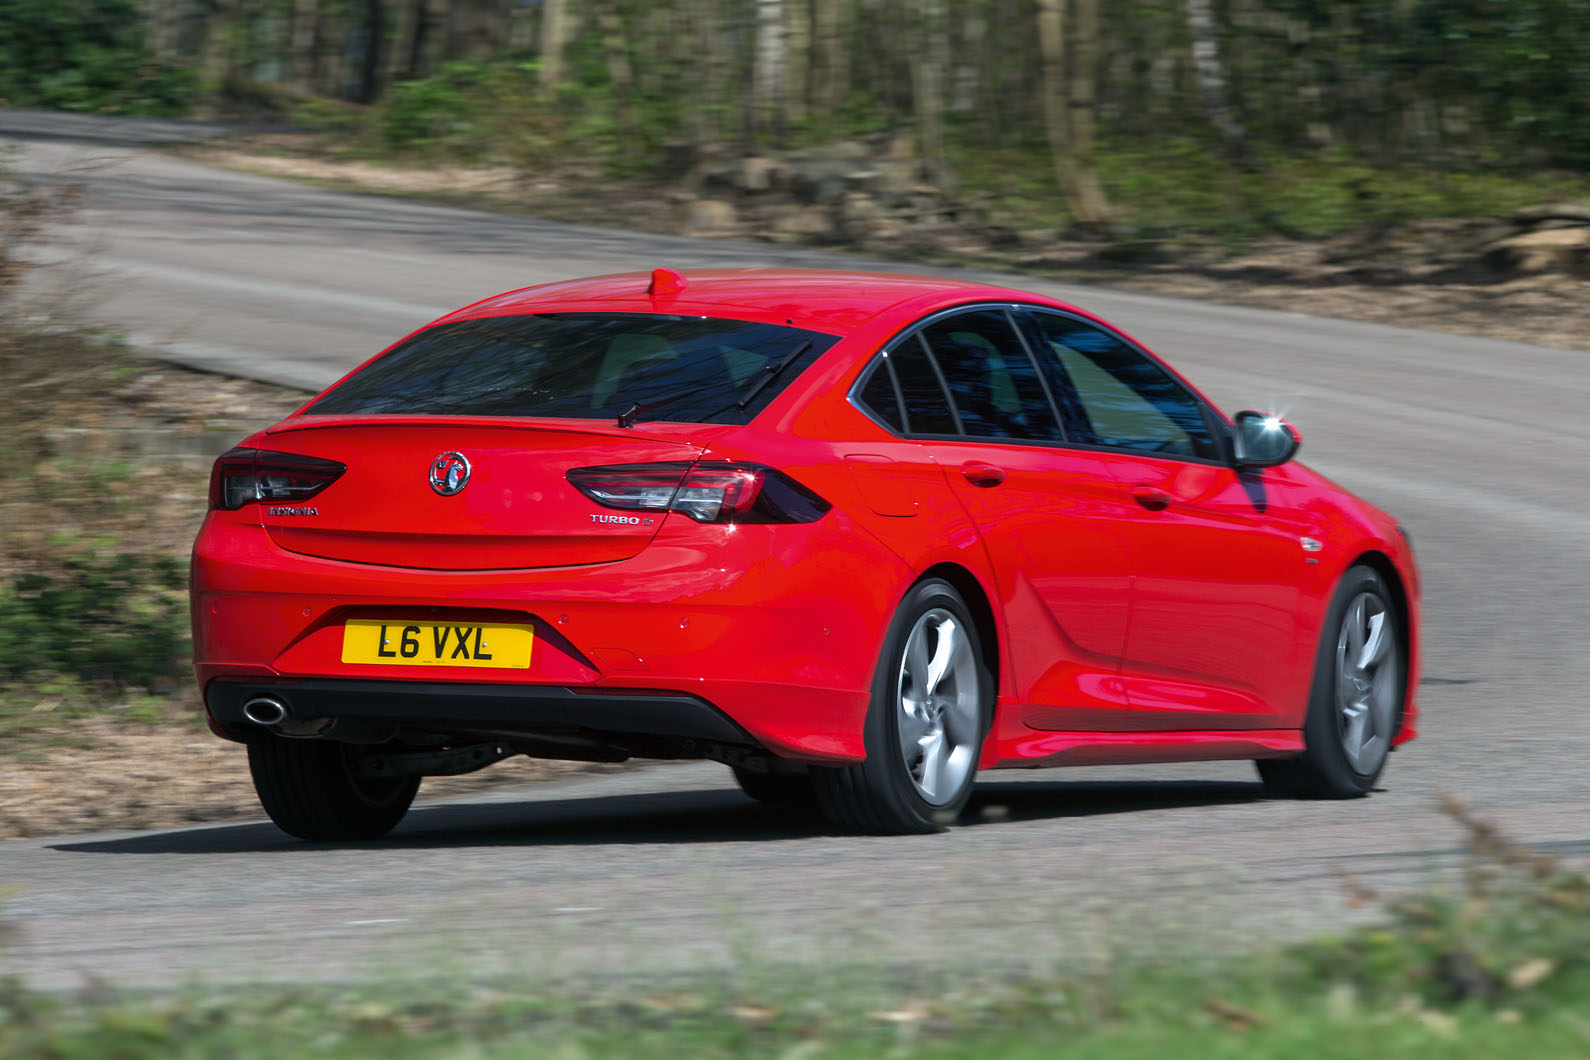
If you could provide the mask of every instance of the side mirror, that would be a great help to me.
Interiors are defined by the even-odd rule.
[[[1290,424],[1277,416],[1245,409],[1234,416],[1235,431],[1234,446],[1235,463],[1238,467],[1257,468],[1278,466],[1292,459],[1301,444],[1301,436]]]

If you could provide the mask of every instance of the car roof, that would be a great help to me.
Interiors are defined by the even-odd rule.
[[[913,303],[913,311],[970,301],[1023,301],[1059,304],[1028,292],[971,281],[914,275],[852,271],[747,268],[743,269],[659,270],[664,288],[677,279],[685,284],[674,293],[651,294],[654,272],[633,272],[557,282],[506,292],[462,309],[444,320],[519,313],[589,311],[699,314],[771,320],[813,330],[845,331],[901,303]]]

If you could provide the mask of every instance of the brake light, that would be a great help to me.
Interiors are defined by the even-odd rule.
[[[603,466],[571,469],[567,474],[568,481],[593,501],[606,507],[624,510],[677,512],[702,523],[812,523],[832,507],[820,497],[777,470],[754,464],[725,462],[700,464],[668,463]]]
[[[234,510],[256,501],[300,502],[316,496],[345,472],[346,466],[338,462],[302,455],[243,448],[228,451],[217,459],[212,469],[209,493],[209,507],[213,510]]]

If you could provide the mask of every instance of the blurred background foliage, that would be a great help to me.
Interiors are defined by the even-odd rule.
[[[1306,177],[1309,165],[1332,172],[1348,218],[1375,222],[1377,204],[1414,171],[1430,179],[1590,168],[1590,0],[837,0],[0,0],[0,95],[8,104],[116,113],[290,119],[343,133],[369,151],[459,162],[498,161],[532,168],[573,157],[603,161],[620,175],[663,174],[704,145],[758,153],[881,132],[909,133],[931,180],[976,189],[1025,181],[1031,194],[1058,195],[1078,228],[1110,229],[1113,196],[1145,188],[1253,186],[1249,199]]]

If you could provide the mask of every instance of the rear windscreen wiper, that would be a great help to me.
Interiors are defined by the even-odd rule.
[[[775,366],[765,372],[747,391],[735,406],[742,410],[746,409],[759,393],[812,346],[812,340],[805,340]]]
[[[666,393],[651,401],[644,403],[631,403],[617,418],[616,426],[623,428],[631,427],[639,415],[653,411],[671,403],[718,386],[716,381],[709,383],[679,389]]]
[[[732,408],[745,410],[761,391],[811,348],[813,341],[807,340],[800,344],[777,364],[765,370],[740,399],[732,405],[712,411],[706,418],[718,415]],[[644,413],[650,412],[676,401],[716,387],[718,383],[714,381],[697,386],[677,389],[646,403],[631,403],[617,418],[616,426],[623,428],[631,427],[638,417]]]

